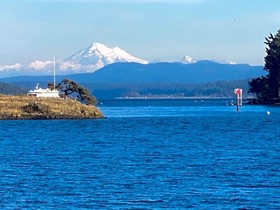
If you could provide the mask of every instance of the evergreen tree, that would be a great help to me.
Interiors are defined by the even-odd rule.
[[[280,80],[280,31],[279,29],[276,35],[274,35],[270,34],[265,40],[265,44],[267,45],[266,49],[265,64],[264,69],[268,72],[267,76],[263,76],[258,78],[256,78],[249,82],[250,87],[249,92],[254,93],[256,94],[258,99],[264,100],[268,100],[272,99],[279,98]]]
[[[97,99],[92,95],[91,95],[90,91],[80,85],[74,81],[67,79],[63,79],[56,87],[62,94],[64,96],[68,96],[66,97],[72,96],[70,97],[75,97],[80,101],[88,105],[93,105],[97,103]],[[48,88],[53,89],[54,87],[53,83],[49,83],[48,86]]]

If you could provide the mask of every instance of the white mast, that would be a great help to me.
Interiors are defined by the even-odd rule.
[[[56,90],[55,87],[55,74],[56,66],[55,55],[54,57],[54,82],[53,80],[54,86],[54,92]]]

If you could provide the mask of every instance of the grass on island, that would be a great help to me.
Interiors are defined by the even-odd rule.
[[[90,118],[103,118],[103,116],[99,109],[93,106],[88,106],[77,101],[69,99],[67,100],[60,98],[44,98],[28,96],[23,95],[19,96],[0,95],[0,107],[1,105],[0,114],[0,119],[67,119]]]

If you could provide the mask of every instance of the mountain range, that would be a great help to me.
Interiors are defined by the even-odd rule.
[[[81,73],[65,75],[57,75],[56,78],[58,81],[66,77],[67,78],[83,83],[110,84],[134,84],[157,83],[200,83],[220,81],[226,81],[247,79],[261,76],[265,74],[262,66],[251,66],[247,64],[238,64],[234,65],[230,64],[222,64],[206,60],[203,60],[189,64],[185,64],[178,62],[171,63],[169,62],[154,63],[148,64],[143,64],[131,62],[122,62],[109,64],[96,71],[88,73]],[[9,77],[0,79],[1,81],[8,82],[29,81],[40,82],[53,81],[52,76],[27,76],[21,76]]]
[[[71,79],[88,88],[98,99],[132,96],[162,96],[171,95],[199,97],[233,97],[233,89],[238,87],[243,89],[245,94],[248,89],[248,81],[250,78],[257,77],[265,73],[262,66],[252,66],[245,64],[222,64],[211,61],[199,61],[189,64],[184,64],[179,62],[171,63],[154,63],[150,64],[128,63],[115,63],[107,65],[97,71],[90,73],[83,73],[67,75],[56,75],[56,81],[60,81],[65,78]],[[46,87],[48,83],[53,81],[53,76],[22,76],[3,78],[0,81],[8,83],[27,89],[33,89],[38,82],[41,87]]]
[[[136,57],[117,47],[110,48],[100,43],[94,43],[83,49],[64,59],[56,61],[56,68],[57,74],[63,75],[79,73],[89,73],[94,72],[110,64],[119,63],[131,63],[148,64],[149,62],[143,59]],[[35,60],[26,65],[19,63],[14,64],[10,65],[0,65],[0,78],[12,76],[27,75],[49,75],[53,73],[53,61],[51,60],[43,61],[39,60]],[[177,61],[184,64],[193,64],[198,62],[189,56],[185,56],[180,60]],[[225,62],[229,64],[235,64],[232,62]]]
[[[201,60],[197,61],[188,56],[185,56],[177,62],[159,62],[149,63],[145,60],[133,56],[118,47],[109,48],[99,43],[95,43],[64,59],[56,62],[56,66],[57,72],[56,77],[56,81],[60,81],[65,78],[71,79],[93,91],[98,98],[110,97],[108,98],[133,95],[163,95],[168,93],[172,95],[224,97],[228,97],[232,95],[232,89],[238,87],[248,90],[248,80],[266,74],[263,70],[263,66],[253,66],[246,64],[235,64],[231,62],[226,62],[222,63],[208,60]],[[0,66],[0,81],[7,82],[26,89],[33,89],[38,82],[41,87],[45,87],[48,83],[53,81],[53,61],[39,61],[37,60],[26,66],[20,64]]]

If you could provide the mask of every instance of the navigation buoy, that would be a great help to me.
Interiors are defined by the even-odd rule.
[[[238,88],[237,88],[235,89],[234,90],[234,94],[236,94],[236,107],[237,113],[239,111],[239,107],[242,106],[242,89]]]
[[[265,112],[268,114],[266,115],[270,115],[270,111]]]

